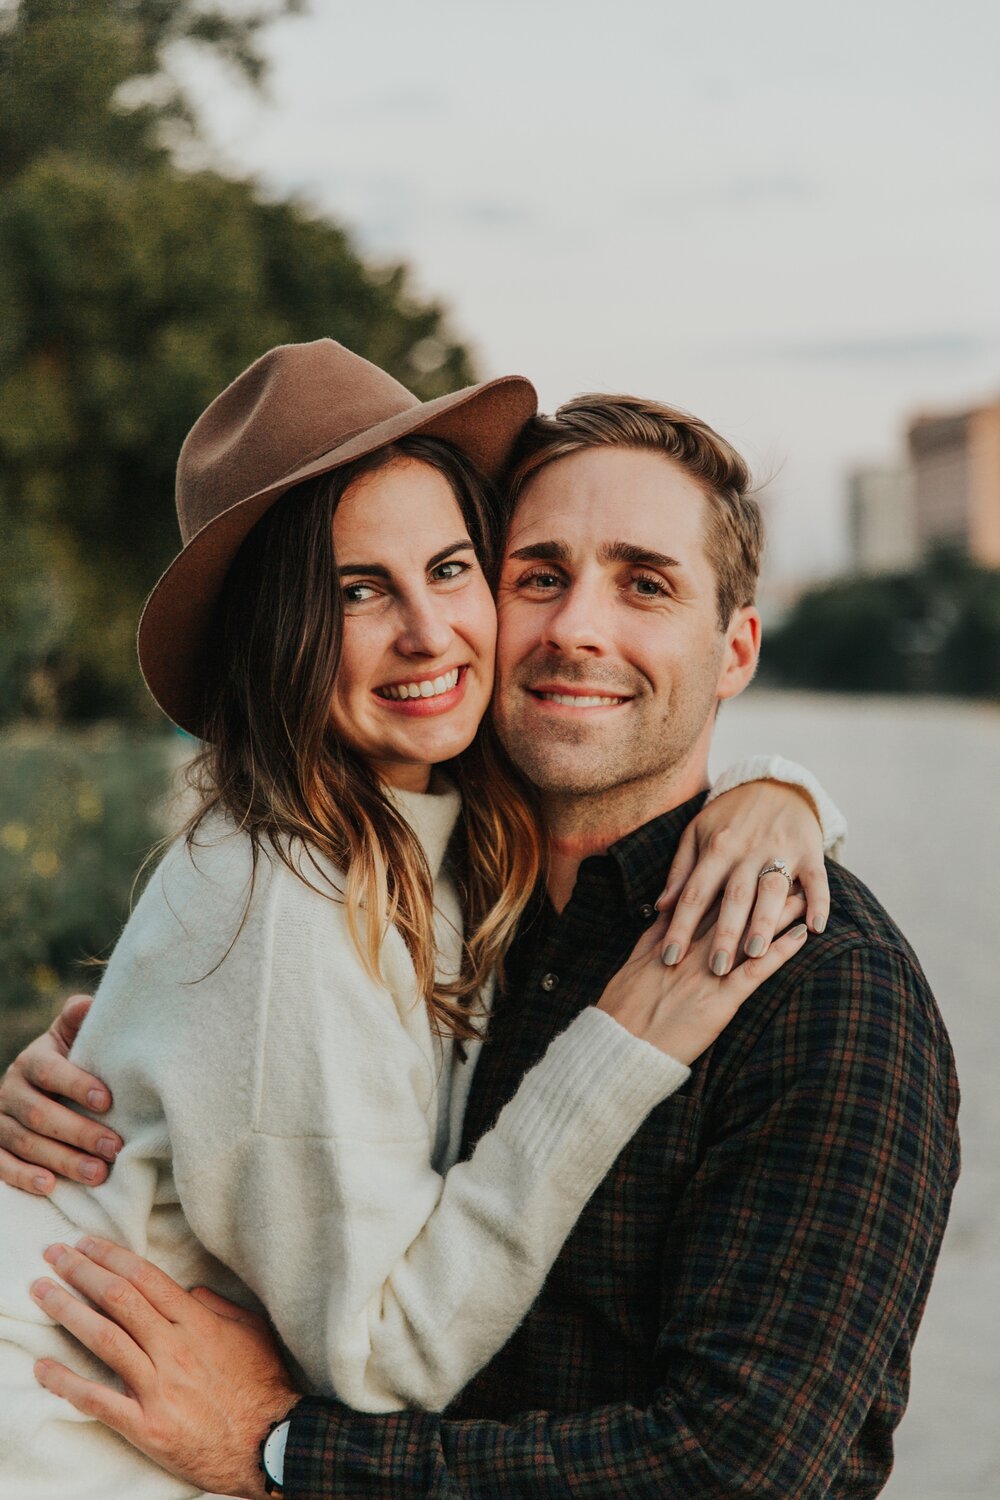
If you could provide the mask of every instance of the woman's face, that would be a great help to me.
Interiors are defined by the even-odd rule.
[[[490,702],[493,680],[496,621],[495,606],[454,493],[443,474],[420,460],[402,456],[376,472],[359,477],[344,493],[333,516],[333,536],[344,614],[342,655],[331,710],[331,721],[339,737],[356,751],[391,785],[417,791],[426,790],[432,765],[453,757],[469,745]]]

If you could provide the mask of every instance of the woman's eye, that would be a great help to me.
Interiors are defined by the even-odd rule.
[[[343,586],[343,601],[348,604],[361,603],[375,596],[377,591],[373,585],[365,583],[357,583]]]
[[[459,577],[468,571],[470,564],[458,559],[453,559],[443,563],[434,569],[432,576],[437,580],[446,581]]]

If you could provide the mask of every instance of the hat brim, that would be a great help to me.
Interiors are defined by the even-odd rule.
[[[537,395],[529,380],[508,375],[409,408],[339,444],[213,518],[188,543],[163,574],[146,602],[138,627],[138,660],[147,686],[160,707],[178,726],[200,738],[203,734],[206,667],[215,625],[215,609],[228,571],[244,539],[272,505],[291,488],[368,455],[404,437],[418,433],[450,442],[491,479],[498,480],[507,466],[518,435],[537,409]]]

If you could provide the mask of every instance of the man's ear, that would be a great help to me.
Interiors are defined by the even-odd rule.
[[[761,641],[761,618],[756,608],[749,606],[740,609],[735,612],[726,631],[726,639],[717,692],[720,701],[731,699],[741,693],[753,678],[758,663]]]

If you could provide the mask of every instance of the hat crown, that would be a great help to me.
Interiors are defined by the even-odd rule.
[[[186,545],[206,524],[252,495],[288,478],[314,459],[369,428],[421,404],[414,395],[390,375],[333,340],[325,338],[308,343],[278,346],[259,358],[213,401],[191,430],[182,447],[177,467],[176,502],[182,540]]]

